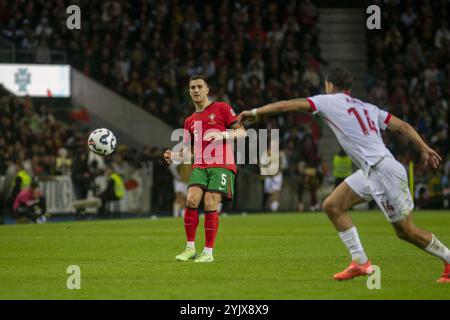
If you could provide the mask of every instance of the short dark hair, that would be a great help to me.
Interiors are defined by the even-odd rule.
[[[203,80],[208,86],[208,79],[206,75],[202,74],[195,74],[191,76],[190,77],[188,83],[189,85],[191,81],[196,80]]]
[[[343,68],[335,68],[331,70],[327,73],[326,80],[327,81],[333,84],[337,89],[342,90],[350,90],[352,86],[353,80],[351,73],[347,70]]]

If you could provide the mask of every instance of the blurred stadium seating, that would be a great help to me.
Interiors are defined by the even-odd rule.
[[[442,157],[443,161],[438,171],[426,170],[421,162],[419,153],[400,135],[386,135],[386,144],[406,166],[410,161],[415,161],[416,205],[420,207],[442,207],[444,198],[449,196],[449,180],[450,164],[448,139],[449,123],[450,73],[450,32],[448,28],[448,15],[449,5],[447,1],[424,1],[419,4],[413,1],[404,1],[400,2],[390,2],[382,6],[382,29],[378,31],[368,31],[368,48],[370,69],[366,81],[369,101],[385,109],[413,125],[417,130]]]
[[[186,78],[195,73],[203,73],[211,77],[212,98],[229,103],[238,111],[282,99],[314,95],[321,92],[322,76],[328,64],[322,57],[319,44],[320,28],[318,24],[319,8],[310,1],[275,1],[264,4],[259,1],[166,1],[77,1],[83,9],[82,32],[71,32],[65,28],[65,2],[31,1],[0,1],[0,15],[1,37],[15,47],[15,56],[0,55],[3,60],[12,59],[16,62],[39,63],[68,63],[174,127],[182,127],[184,118],[193,111],[187,91]],[[383,7],[382,31],[367,31],[368,72],[365,83],[368,100],[411,123],[445,159],[437,172],[424,171],[419,162],[418,155],[401,136],[386,135],[387,145],[406,166],[413,159],[416,163],[416,183],[425,190],[416,194],[419,207],[442,206],[444,198],[448,197],[450,164],[448,141],[448,103],[450,88],[448,1],[425,1],[420,5],[414,1],[396,2],[373,1]],[[55,119],[50,105],[35,104],[32,99],[12,97],[2,92],[0,99],[0,116],[2,123],[0,134],[0,175],[4,175],[15,160],[23,162],[31,173],[41,178],[58,174],[56,159],[60,148],[68,149],[70,158],[82,151],[88,128],[77,122]],[[310,116],[288,114],[262,123],[260,127],[281,129],[282,147],[289,161],[285,171],[290,190],[302,189],[305,184],[303,172],[299,171],[299,163],[315,168],[321,185],[329,181],[329,164],[323,160],[318,142],[321,136],[321,125]],[[148,147],[141,150],[122,149],[111,160],[122,174],[127,175],[127,166],[138,167],[147,160],[155,164],[154,184],[162,187],[153,192],[152,210],[168,210],[171,206],[171,174],[161,162],[162,149]],[[296,209],[297,205],[289,205],[289,209]]]

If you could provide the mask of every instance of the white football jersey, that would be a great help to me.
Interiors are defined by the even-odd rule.
[[[391,117],[389,113],[380,109],[374,105],[363,102],[344,93],[339,93],[335,94],[328,94],[318,95],[308,98],[309,103],[313,109],[313,113],[322,117],[335,134],[341,146],[357,167],[368,173],[370,167],[378,163],[384,157],[394,157],[386,147],[382,139],[380,130],[385,130]]]

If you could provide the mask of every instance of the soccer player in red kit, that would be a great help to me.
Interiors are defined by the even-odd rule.
[[[232,108],[227,103],[210,101],[208,97],[209,89],[206,77],[201,75],[192,75],[189,80],[189,92],[195,106],[196,111],[184,121],[184,137],[183,141],[186,147],[178,153],[167,150],[164,155],[165,162],[170,163],[174,160],[190,159],[193,150],[194,160],[193,171],[188,183],[188,190],[184,220],[187,243],[186,249],[180,254],[176,256],[176,260],[185,262],[193,258],[195,262],[212,262],[214,244],[218,228],[218,206],[224,198],[231,200],[234,192],[234,183],[236,171],[232,145],[234,139],[244,137],[246,132],[242,125],[237,125],[237,116]],[[205,215],[205,246],[201,255],[197,257],[195,249],[195,240],[196,230],[199,222],[198,209],[202,199]],[[182,153],[191,151],[188,155]]]

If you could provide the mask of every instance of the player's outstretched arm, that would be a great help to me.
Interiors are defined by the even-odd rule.
[[[313,110],[308,100],[303,98],[288,100],[279,101],[274,103],[268,104],[262,107],[253,109],[249,111],[244,111],[238,115],[238,124],[249,120],[252,121],[257,121],[261,116],[274,114],[286,112],[298,112],[296,111],[312,112]]]
[[[408,123],[392,115],[391,114],[391,118],[388,124],[388,128],[391,130],[400,132],[407,136],[410,141],[412,141],[421,153],[424,160],[426,164],[430,165],[434,168],[437,168],[439,164],[442,159],[438,153],[429,147],[412,126]]]

